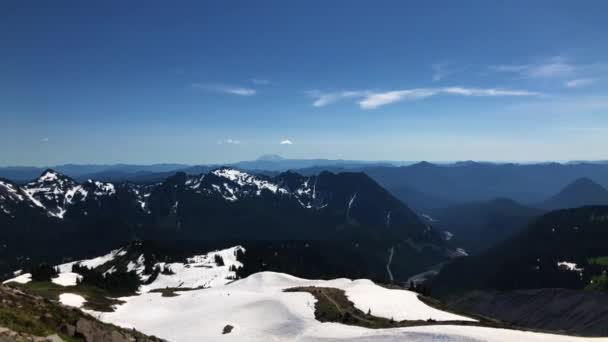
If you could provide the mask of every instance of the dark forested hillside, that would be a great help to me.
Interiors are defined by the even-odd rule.
[[[512,290],[516,289],[561,288],[599,290],[603,291],[608,290],[606,274],[608,267],[606,260],[608,255],[608,206],[591,206],[551,212],[539,218],[514,237],[476,256],[458,259],[446,265],[432,283],[434,293],[443,296],[455,295],[478,289]]]
[[[587,205],[608,205],[608,190],[592,180],[588,178],[580,178],[569,184],[557,194],[538,204],[538,207],[550,210],[581,207]]]
[[[504,240],[513,236],[526,227],[533,219],[542,214],[542,210],[525,206],[509,199],[500,198],[489,201],[453,205],[443,208],[430,211],[435,227],[449,231],[452,243],[466,249],[469,254],[475,254]]]

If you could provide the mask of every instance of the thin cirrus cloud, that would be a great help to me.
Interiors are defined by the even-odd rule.
[[[252,84],[257,85],[270,85],[271,83],[271,81],[266,79],[254,78],[253,78],[250,80]]]
[[[606,75],[608,72],[608,64],[604,63],[581,64],[573,63],[560,56],[549,59],[542,63],[514,65],[501,65],[490,67],[494,72],[514,74],[521,78],[527,79],[559,81],[565,88],[582,88],[594,84],[599,80],[598,75]]]
[[[564,82],[564,86],[568,88],[579,88],[591,85],[597,81],[597,79],[593,78],[582,78],[578,79],[574,79]]]
[[[219,145],[225,144],[234,145],[240,145],[241,143],[241,141],[240,140],[232,139],[228,138],[230,139],[218,140],[217,143]]]
[[[198,89],[209,92],[215,92],[228,94],[232,95],[243,96],[252,96],[256,94],[256,90],[252,88],[243,87],[226,85],[214,84],[204,84],[196,83],[191,85],[193,88]]]
[[[316,100],[312,103],[314,107],[321,107],[341,101],[346,99],[353,98],[358,98],[366,96],[372,93],[368,91],[346,91],[327,93],[323,93],[319,91],[315,90],[307,93]]]
[[[436,89],[418,88],[416,89],[399,90],[377,93],[371,93],[358,102],[359,106],[363,109],[373,109],[385,105],[405,100],[412,100],[421,99],[436,95],[440,90]]]
[[[538,79],[572,77],[583,67],[569,62],[565,58],[558,56],[550,58],[546,61],[541,63],[530,64],[498,65],[490,67],[491,70],[497,72],[515,74],[523,78]]]
[[[443,62],[441,63],[436,63],[431,65],[432,72],[432,81],[437,82],[442,80],[457,73],[464,71],[468,66],[458,66],[453,63],[449,62]]]
[[[288,139],[285,139],[279,142],[281,143],[278,144],[283,145],[292,145],[293,143],[292,141]]]
[[[329,93],[315,93],[315,100],[312,105],[316,107],[321,107],[348,99],[357,99],[357,103],[361,109],[374,109],[386,105],[402,101],[411,100],[419,100],[442,94],[475,97],[502,97],[537,96],[541,93],[524,90],[511,90],[505,89],[483,88],[445,87],[443,88],[418,88],[395,90],[383,92],[361,91],[349,91]]]
[[[432,78],[433,82],[435,82],[439,81],[445,77],[446,76],[447,76],[444,65],[443,63],[438,63],[431,65],[432,71],[433,69],[433,74]]]

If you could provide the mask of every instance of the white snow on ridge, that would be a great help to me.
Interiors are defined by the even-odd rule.
[[[127,252],[121,249],[117,249],[103,256],[90,259],[82,261],[79,262],[80,265],[90,268],[96,268],[110,261],[119,256],[123,256]]]
[[[71,262],[62,264],[57,266],[60,273],[67,273],[72,272],[72,265],[77,264],[90,268],[96,268],[110,261],[119,256],[124,256],[127,252],[122,249],[118,249],[112,251],[106,255],[94,258]]]
[[[116,192],[114,185],[111,183],[107,183],[96,181],[88,180],[88,182],[94,184],[95,186],[95,190],[94,194],[98,196],[111,195],[115,194]]]
[[[83,201],[87,197],[88,193],[82,186],[78,185],[70,189],[66,192],[65,199],[68,204],[72,203],[77,194],[80,195],[81,200]]]
[[[18,190],[13,184],[4,182],[1,179],[0,181],[0,187],[1,187],[5,188],[7,192],[10,197],[13,197],[20,201],[24,200],[23,199],[23,196],[20,194]]]
[[[437,222],[437,220],[432,217],[428,214],[421,214],[421,218],[422,217],[428,221],[431,222]]]
[[[35,205],[45,210],[48,215],[62,219],[67,211],[69,206],[74,204],[75,200],[85,201],[90,193],[96,196],[110,196],[116,194],[116,190],[113,184],[89,180],[81,185],[70,179],[52,171],[47,171],[36,180],[25,185],[21,190],[29,200]]]
[[[581,273],[585,270],[582,268],[577,267],[577,264],[572,262],[563,261],[561,262],[557,262],[557,264],[558,268],[562,268],[565,269],[569,271],[573,271]]]
[[[32,195],[34,194],[27,189],[23,191],[23,192],[34,205],[44,209],[46,210],[46,207]]]
[[[242,267],[242,264],[236,260],[236,251],[245,249],[239,246],[234,247],[188,258],[186,263],[159,263],[155,265],[162,268],[167,267],[175,274],[164,274],[160,273],[155,280],[150,284],[141,286],[140,291],[144,293],[154,289],[171,288],[197,288],[202,287],[206,288],[224,285],[231,281],[235,278],[236,274],[229,269],[232,267]],[[215,260],[216,255],[220,256],[224,262],[223,266],[216,265]]]
[[[251,186],[257,188],[256,195],[260,195],[262,190],[268,190],[274,193],[288,193],[288,191],[271,182],[261,179],[255,176],[238,170],[227,168],[218,169],[210,172],[219,177],[225,178],[241,186]],[[234,192],[232,189],[228,189],[230,194],[234,196]],[[227,184],[223,183],[225,187],[228,188]],[[237,200],[232,198],[234,197],[230,197],[231,200]]]
[[[58,176],[56,172],[48,171],[47,170],[44,174],[39,177],[38,181],[41,182],[46,182],[53,181],[58,179]]]

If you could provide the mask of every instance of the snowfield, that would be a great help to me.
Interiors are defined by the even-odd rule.
[[[170,268],[173,274],[161,274],[150,284],[142,286],[138,295],[120,298],[125,303],[115,306],[115,312],[99,312],[82,309],[100,320],[127,328],[131,328],[175,342],[222,341],[371,341],[521,341],[525,342],[546,341],[597,341],[608,342],[608,338],[591,339],[541,333],[448,324],[444,325],[386,329],[371,329],[334,323],[322,323],[316,320],[314,315],[316,299],[308,292],[284,292],[285,289],[302,286],[312,286],[342,289],[358,309],[373,315],[397,320],[476,321],[470,318],[435,309],[420,301],[417,294],[411,291],[385,288],[365,279],[308,280],[281,273],[267,272],[256,273],[244,279],[233,281],[234,273],[230,268],[243,266],[236,260],[236,252],[244,248],[238,246],[188,258],[185,263],[159,263],[158,266]],[[77,262],[92,267],[98,267],[127,253],[119,249],[101,257],[59,265],[60,274],[52,282],[65,286],[75,284],[79,275],[71,272],[71,266]],[[59,296],[59,301],[65,305],[81,308],[87,300],[81,296],[66,291]],[[129,268],[142,276],[144,255],[129,263]],[[163,297],[161,293],[149,291],[164,288],[181,288],[174,297]],[[23,274],[11,280],[24,283],[31,279],[30,274]],[[220,255],[224,262],[222,266],[215,264],[215,255]],[[223,334],[223,328],[230,324],[233,329],[229,334]]]
[[[471,319],[434,309],[419,301],[415,294],[404,290],[389,290],[374,284],[368,280],[357,280],[339,279],[327,281],[303,279],[280,273],[262,272],[229,284],[206,289],[179,292],[178,297],[162,297],[160,293],[147,293],[137,296],[120,298],[127,302],[117,307],[115,312],[103,313],[87,311],[103,321],[128,328],[132,328],[177,342],[214,341],[420,341],[589,341],[589,339],[521,331],[467,326],[448,325],[387,329],[370,329],[333,323],[321,323],[314,318],[314,298],[310,293],[283,292],[283,289],[299,286],[319,286],[345,289],[348,298],[360,309],[370,309],[372,314],[386,317],[393,316],[397,319],[471,320]],[[228,334],[221,334],[225,325],[231,325],[235,328]],[[608,341],[608,339],[593,339],[597,341]]]

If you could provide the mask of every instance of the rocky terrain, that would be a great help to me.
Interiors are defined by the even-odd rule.
[[[159,342],[164,340],[142,334],[134,330],[128,330],[111,325],[103,323],[77,309],[68,307],[51,300],[25,293],[17,289],[6,286],[0,285],[0,300],[2,304],[0,308],[0,341],[5,342],[13,341],[42,342],[76,341],[99,342]]]

